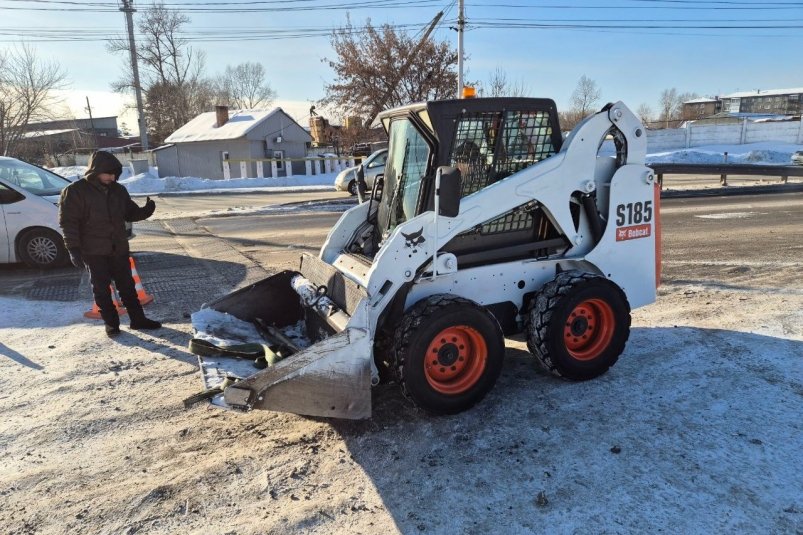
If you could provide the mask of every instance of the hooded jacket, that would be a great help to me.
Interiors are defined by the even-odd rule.
[[[62,229],[65,244],[68,249],[79,248],[83,255],[128,255],[129,249],[125,222],[142,221],[151,215],[152,211],[138,205],[132,201],[125,187],[116,182],[122,172],[122,164],[111,154],[104,151],[97,151],[91,155],[84,178],[69,185],[62,191],[59,204],[59,223]],[[111,173],[115,175],[115,181],[106,186],[98,180],[98,173]]]

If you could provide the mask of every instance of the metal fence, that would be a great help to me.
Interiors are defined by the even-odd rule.
[[[309,176],[334,173],[359,164],[363,158],[313,157],[305,158],[269,159],[223,159],[223,174],[225,179],[232,179],[232,169],[238,169],[240,178],[273,178],[293,176],[293,162],[303,162],[304,171],[303,176]]]

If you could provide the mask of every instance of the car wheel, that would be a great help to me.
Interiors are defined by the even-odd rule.
[[[358,193],[356,180],[351,180],[348,185],[347,190],[352,196],[357,195],[357,192]]]
[[[18,244],[18,255],[22,262],[32,268],[51,268],[60,266],[66,263],[68,255],[63,243],[61,236],[52,230],[44,229],[33,229],[25,232],[20,238]]]

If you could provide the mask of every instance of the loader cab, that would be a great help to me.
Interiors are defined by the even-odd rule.
[[[438,166],[450,166],[459,169],[461,174],[460,198],[470,195],[555,154],[560,150],[562,142],[556,106],[551,99],[519,98],[489,98],[436,101],[412,105],[384,112],[379,117],[389,136],[389,148],[382,196],[376,218],[376,240],[384,240],[396,226],[419,214],[433,209],[435,174]],[[445,248],[459,257],[486,249],[503,248],[513,244],[534,241],[540,231],[542,239],[553,237],[533,206],[501,216],[457,238]]]

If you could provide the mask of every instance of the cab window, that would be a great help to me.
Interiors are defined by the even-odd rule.
[[[507,111],[505,112],[484,112],[464,114],[458,118],[454,139],[450,155],[451,164],[461,170],[462,180],[462,196],[469,195],[524,168],[555,154],[556,150],[552,143],[552,130],[549,124],[549,114],[544,111]]]
[[[387,217],[388,226],[386,230],[391,230],[400,224],[415,216],[421,189],[422,181],[426,172],[430,152],[430,148],[423,137],[408,119],[397,119],[392,122],[390,135],[391,143],[386,161],[385,176],[385,190],[391,192],[389,201]]]

